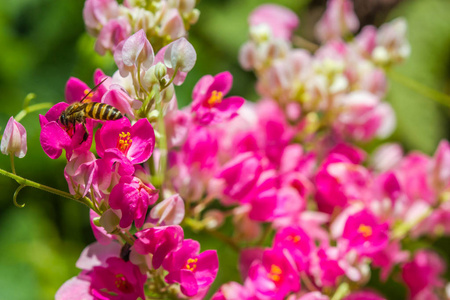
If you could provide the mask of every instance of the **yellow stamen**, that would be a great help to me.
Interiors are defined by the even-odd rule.
[[[298,235],[290,235],[285,238],[289,241],[291,241],[295,244],[297,244],[301,239],[302,238]]]
[[[272,264],[271,267],[270,273],[267,275],[269,279],[270,279],[275,282],[279,282],[281,279],[282,271],[280,267],[276,265]]]
[[[366,238],[370,237],[372,234],[372,227],[368,226],[364,224],[361,224],[358,229],[358,233],[360,233]]]
[[[215,90],[213,91],[212,92],[211,96],[207,101],[210,106],[215,106],[213,105],[218,104],[222,102],[223,93],[219,91],[219,92]]]
[[[130,147],[132,143],[132,139],[130,138],[130,134],[128,131],[127,133],[123,132],[119,134],[119,135],[117,143],[117,148],[123,152],[125,154],[126,154]]]
[[[193,272],[195,271],[197,266],[196,263],[198,262],[198,258],[192,259],[194,258],[189,258],[187,261],[185,268],[186,269],[187,269]]]

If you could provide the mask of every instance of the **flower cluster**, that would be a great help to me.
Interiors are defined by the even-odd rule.
[[[58,291],[55,299],[67,299],[68,296],[86,299],[145,299],[144,286],[154,295],[165,297],[203,297],[214,280],[218,270],[218,258],[215,250],[200,251],[200,244],[194,240],[184,238],[184,232],[181,226],[185,211],[183,199],[174,190],[166,188],[159,177],[167,155],[163,151],[166,146],[164,116],[178,111],[172,84],[181,84],[194,65],[196,58],[195,50],[186,39],[180,38],[162,49],[155,55],[152,46],[143,30],[139,30],[118,44],[113,51],[118,70],[111,78],[99,70],[94,73],[95,88],[91,90],[85,83],[76,78],[71,78],[67,83],[65,93],[66,102],[57,103],[44,115],[39,116],[42,129],[40,139],[44,152],[51,158],[56,159],[65,151],[67,162],[64,173],[71,195],[87,198],[91,206],[91,225],[97,242],[87,247],[76,264],[82,271],[79,275],[65,283]],[[227,100],[217,96],[215,103],[208,104],[210,120],[234,117],[237,100],[243,105],[243,98]],[[89,9],[93,1],[86,1],[85,10]],[[205,119],[208,110],[203,108],[201,116]],[[229,102],[234,103],[233,107],[223,108]],[[101,126],[94,134],[94,127]],[[91,149],[95,140],[95,151]],[[61,115],[66,116],[63,123]]]
[[[196,0],[183,0],[173,1],[165,0],[159,1],[137,0],[125,0],[121,5],[115,0],[86,0],[83,11],[83,15],[87,31],[92,35],[97,38],[95,49],[99,54],[103,55],[108,51],[115,52],[119,44],[134,33],[143,30],[150,39],[152,46],[158,50],[173,41],[185,36],[189,27],[197,22],[199,15],[199,10],[195,8]]]
[[[348,300],[385,299],[383,293],[366,288],[374,268],[378,270],[382,281],[394,276],[408,288],[410,299],[439,299],[445,293],[449,299],[450,284],[444,281],[445,262],[433,249],[410,250],[406,242],[424,237],[450,236],[450,143],[443,140],[432,157],[415,151],[404,154],[400,144],[386,142],[370,153],[362,149],[363,143],[388,136],[396,125],[392,108],[383,99],[387,91],[387,68],[406,59],[411,51],[406,36],[406,21],[397,19],[378,28],[366,26],[353,38],[360,25],[350,0],[329,0],[324,14],[314,29],[322,45],[312,45],[293,35],[300,22],[295,13],[278,5],[264,4],[251,13],[249,40],[241,48],[239,59],[243,69],[254,71],[257,79],[256,88],[261,98],[256,104],[230,94],[234,77],[228,71],[202,77],[193,88],[191,105],[178,109],[174,86],[182,84],[196,62],[196,52],[185,36],[189,25],[195,23],[199,14],[193,0],[165,1],[126,0],[120,5],[114,0],[86,0],[83,13],[88,32],[97,37],[96,49],[101,55],[110,50],[118,69],[111,77],[98,70],[94,73],[94,89],[77,78],[69,78],[65,91],[65,102],[58,103],[40,117],[40,142],[45,153],[52,159],[60,157],[64,150],[67,161],[64,172],[70,194],[90,207],[90,222],[96,242],[85,248],[76,265],[82,271],[57,290],[56,299],[203,299],[218,274],[219,260],[216,250],[200,251],[200,242],[185,237],[184,227],[219,238],[239,253],[238,269],[243,282],[223,283],[211,298],[215,300],[266,300],[270,299],[311,300],[343,299]],[[21,124],[10,118],[1,142],[2,153],[23,157],[26,152],[26,132]],[[226,222],[233,225],[232,237],[220,229]],[[305,45],[311,49],[293,47]]]

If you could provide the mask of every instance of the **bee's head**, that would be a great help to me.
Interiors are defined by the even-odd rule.
[[[69,125],[67,123],[67,121],[68,121],[66,117],[66,113],[67,112],[63,111],[60,116],[59,119],[60,123],[65,126]]]

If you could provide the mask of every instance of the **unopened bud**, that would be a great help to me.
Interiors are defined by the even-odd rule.
[[[18,157],[21,158],[25,156],[27,151],[27,136],[26,131],[23,125],[18,122],[12,117],[11,117],[8,122],[5,128],[1,141],[1,152],[6,155],[13,154]]]

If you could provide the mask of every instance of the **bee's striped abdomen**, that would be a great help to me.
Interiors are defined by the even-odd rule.
[[[123,116],[120,111],[116,108],[108,104],[103,103],[91,102],[86,105],[86,112],[87,116],[93,119],[100,120],[116,120],[122,118]]]

